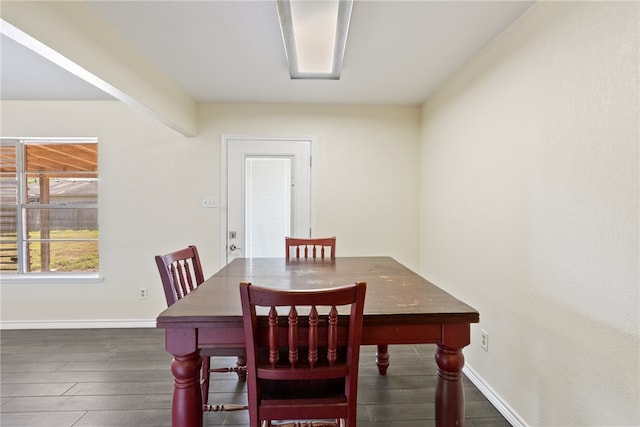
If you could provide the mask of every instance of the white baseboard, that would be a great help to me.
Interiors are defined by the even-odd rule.
[[[524,427],[527,425],[518,414],[510,407],[503,400],[469,365],[465,365],[462,370],[465,375],[503,416],[513,427]]]
[[[79,320],[57,321],[0,321],[0,330],[38,329],[86,329],[109,328],[156,328],[156,323],[155,319],[151,320],[128,319],[120,320],[115,320],[105,319],[103,320]]]

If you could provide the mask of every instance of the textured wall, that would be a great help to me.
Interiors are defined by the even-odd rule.
[[[465,352],[468,365],[501,397],[523,423],[536,426],[639,425],[639,229],[639,69],[640,5],[636,2],[542,2],[536,4],[455,76],[424,108],[421,153],[421,272],[480,311],[481,323],[472,330],[472,346]],[[490,333],[488,353],[479,348],[480,328]]]

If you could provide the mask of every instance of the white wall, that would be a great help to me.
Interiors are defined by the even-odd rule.
[[[420,254],[422,274],[480,311],[480,323],[472,329],[472,344],[465,352],[467,364],[510,407],[517,421],[536,426],[588,426],[640,425],[639,256],[639,70],[640,4],[636,2],[543,2],[535,4],[509,29],[471,61],[422,109]],[[481,327],[490,334],[488,353],[478,347]]]
[[[341,256],[376,255],[391,255],[409,267],[418,267],[418,147],[420,127],[420,109],[410,107],[286,106],[242,105],[205,105],[200,108],[201,131],[196,139],[213,148],[213,166],[219,165],[219,135],[306,136],[316,137],[318,146],[317,157],[313,161],[316,177],[316,224],[314,236],[337,235],[336,253]],[[210,180],[219,179],[218,169],[214,166]]]
[[[220,135],[291,136],[316,136],[318,144],[317,233],[338,236],[337,250],[340,255],[390,255],[414,269],[418,264],[418,155],[420,109],[405,107],[342,107],[222,105],[200,105],[200,132],[197,137],[186,138],[119,102],[36,102],[2,101],[2,136],[96,136],[99,140],[100,191],[99,196],[100,256],[102,283],[53,284],[49,283],[1,283],[2,327],[28,324],[45,327],[50,325],[79,326],[102,320],[117,324],[150,324],[165,305],[153,256],[190,244],[198,245],[207,276],[220,269],[220,210],[201,208],[202,195],[220,196]],[[149,288],[148,300],[136,298],[141,285]]]

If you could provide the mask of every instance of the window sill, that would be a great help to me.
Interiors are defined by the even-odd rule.
[[[101,283],[104,281],[104,277],[98,274],[84,275],[86,274],[70,275],[64,275],[31,274],[27,275],[4,275],[0,276],[0,283],[6,284],[42,283],[63,284],[78,283]]]

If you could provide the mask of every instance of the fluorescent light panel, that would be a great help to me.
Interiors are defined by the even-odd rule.
[[[275,0],[278,12],[291,79],[340,79],[353,0]]]

